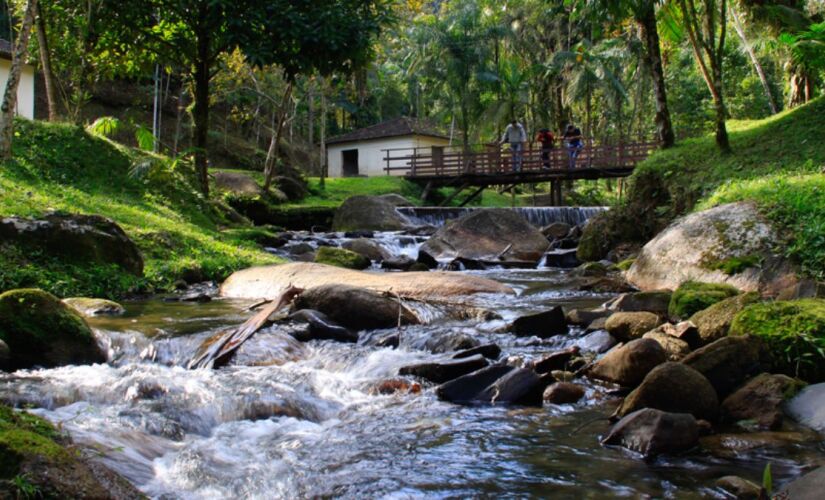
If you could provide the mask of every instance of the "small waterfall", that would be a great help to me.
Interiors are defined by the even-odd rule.
[[[572,225],[580,225],[584,223],[590,218],[603,211],[607,210],[607,207],[516,207],[508,210],[514,210],[532,224],[538,227],[542,227],[555,222],[562,222]],[[398,211],[416,224],[440,227],[448,221],[477,210],[488,210],[484,208],[425,207],[399,207]]]

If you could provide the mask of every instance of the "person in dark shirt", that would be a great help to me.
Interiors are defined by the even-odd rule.
[[[582,135],[580,129],[572,124],[569,124],[566,129],[563,138],[567,146],[569,158],[569,163],[568,167],[571,169],[575,168],[576,160],[578,156],[583,148]]]
[[[541,157],[544,169],[550,169],[550,155],[554,145],[555,138],[553,133],[548,128],[542,128],[537,134],[535,139],[541,146]]]

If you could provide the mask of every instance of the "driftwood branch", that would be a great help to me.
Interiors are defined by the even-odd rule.
[[[302,289],[290,285],[277,299],[272,301],[258,313],[238,327],[227,331],[201,354],[192,359],[188,365],[188,369],[211,368],[225,363],[240,346],[271,321],[271,317],[278,311],[291,303],[294,298],[302,293]]]

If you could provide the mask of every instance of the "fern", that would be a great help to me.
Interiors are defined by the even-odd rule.
[[[122,128],[122,122],[117,118],[109,116],[105,116],[97,119],[85,129],[91,134],[104,137],[111,137],[119,132]]]

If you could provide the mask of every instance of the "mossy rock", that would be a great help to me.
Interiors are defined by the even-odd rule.
[[[635,261],[635,257],[630,259],[626,259],[616,264],[616,266],[619,270],[623,271],[627,271],[632,266]]]
[[[738,313],[748,305],[758,302],[760,298],[759,294],[755,292],[749,292],[726,299],[696,313],[690,317],[689,321],[694,324],[697,328],[702,344],[707,344],[719,339],[728,335],[731,324]]]
[[[654,313],[642,311],[636,312],[618,312],[614,313],[606,319],[605,328],[610,334],[622,342],[626,342],[640,338],[646,333],[654,329],[661,324],[659,317]]]
[[[104,299],[81,297],[68,298],[63,299],[63,303],[67,305],[85,317],[104,316],[119,316],[125,314],[125,308],[117,302]]]
[[[683,283],[673,294],[669,306],[668,313],[672,318],[681,319],[688,318],[694,314],[715,304],[721,301],[739,294],[739,290],[730,285],[722,284],[695,282],[690,281]]]
[[[318,251],[315,258],[316,263],[324,264],[351,269],[361,270],[370,267],[371,261],[367,258],[357,253],[345,249],[333,247],[321,247]]]
[[[607,275],[610,269],[601,262],[595,261],[597,262],[587,262],[575,269],[574,274],[578,276],[589,277],[603,277]]]
[[[28,457],[37,455],[50,460],[67,460],[69,456],[65,449],[54,441],[59,435],[52,425],[44,419],[27,413],[17,412],[6,406],[0,404],[0,479],[11,479],[19,473],[22,462]]]
[[[780,301],[750,305],[735,316],[730,328],[730,335],[751,335],[762,339],[768,348],[774,371],[791,376],[799,377],[808,382],[817,383],[825,381],[825,299],[802,299],[790,301]]]
[[[71,364],[83,364],[105,362],[106,358],[97,343],[91,330],[82,317],[74,310],[52,295],[39,289],[17,289],[0,294],[0,337],[8,346],[11,353],[8,368],[12,370],[31,368],[35,366],[53,367]]]

